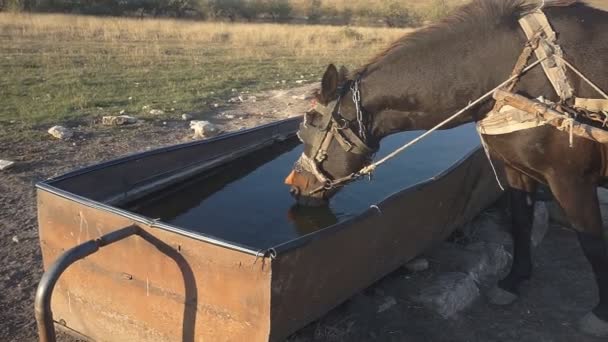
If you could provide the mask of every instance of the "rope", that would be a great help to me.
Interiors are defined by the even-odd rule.
[[[437,130],[449,123],[473,107],[492,96],[495,91],[503,87],[519,77],[521,75],[516,75],[511,77],[499,85],[476,100],[470,103],[464,108],[421,135],[383,158],[373,163],[359,171],[358,174],[361,175],[370,174],[379,166],[394,158],[399,154],[420,141]],[[549,58],[547,57],[536,61],[522,71],[522,74],[530,70]]]
[[[608,94],[606,94],[603,90],[593,83],[590,79],[585,76],[575,67],[565,59],[561,56],[557,55],[554,56],[558,58],[563,62],[573,71],[580,77],[585,81],[592,87],[601,95],[606,99],[608,99]]]
[[[502,191],[505,191],[505,189],[501,182],[499,178],[498,173],[493,162],[490,154],[488,145],[483,137],[481,130],[480,131],[479,126],[477,130],[478,133],[487,158],[490,164],[496,179],[498,185]]]
[[[557,127],[559,131],[564,131],[568,130],[569,132],[569,147],[573,149],[573,132],[575,120],[571,117],[567,116],[562,120],[561,125]]]

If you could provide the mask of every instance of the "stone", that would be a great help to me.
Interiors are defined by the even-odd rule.
[[[134,124],[138,122],[137,118],[131,116],[125,115],[122,115],[118,116],[104,116],[102,119],[102,124],[106,126],[119,126],[123,125]]]
[[[157,109],[153,109],[149,111],[149,114],[152,115],[163,115],[165,111]]]
[[[480,291],[474,278],[467,274],[459,272],[447,272],[439,275],[433,283],[422,289],[420,294],[413,299],[431,310],[436,312],[444,318],[450,318],[470,306],[480,295]]]
[[[531,238],[532,244],[535,248],[542,242],[546,235],[549,229],[549,211],[545,202],[535,202],[534,217]]]
[[[49,134],[58,139],[62,139],[63,140],[71,138],[73,136],[73,132],[69,129],[65,127],[58,125],[51,127],[48,131]]]
[[[508,266],[511,259],[511,255],[503,245],[496,243],[480,241],[469,245],[465,247],[451,243],[443,243],[429,253],[428,257],[432,260],[437,263],[437,269],[441,272],[457,272],[469,275],[477,282],[481,282],[489,278],[502,274]]]
[[[230,120],[235,119],[236,116],[234,115],[228,114],[224,116],[225,118]]]
[[[7,170],[11,168],[15,165],[15,162],[6,160],[0,160],[0,170]]]
[[[510,292],[503,289],[498,286],[494,286],[487,294],[488,299],[491,304],[501,306],[506,306],[511,304],[515,302],[518,298],[516,294]]]
[[[20,238],[19,240],[18,236],[14,236],[13,235],[12,240],[14,243],[18,243],[20,242]]]
[[[429,269],[429,262],[427,259],[423,258],[419,258],[409,262],[404,266],[408,271],[413,272],[421,272],[425,271]]]
[[[578,329],[584,333],[588,335],[593,336],[600,338],[604,338],[608,337],[608,322],[603,321],[593,313],[589,313],[578,322]]]
[[[467,246],[466,250],[474,252],[479,256],[478,261],[474,268],[470,269],[468,273],[474,278],[477,283],[480,283],[488,279],[501,275],[506,272],[512,258],[512,256],[506,249],[504,245],[494,243],[478,242]]]
[[[397,301],[394,297],[388,296],[390,297],[386,297],[384,301],[378,308],[377,312],[380,313],[384,312],[397,305]]]
[[[189,121],[193,119],[193,116],[190,114],[184,113],[186,114],[182,114],[181,119],[185,121]]]
[[[216,136],[222,133],[222,131],[220,127],[207,121],[190,121],[190,128],[194,130],[195,134],[194,133],[194,138],[198,139],[199,138],[211,138]]]

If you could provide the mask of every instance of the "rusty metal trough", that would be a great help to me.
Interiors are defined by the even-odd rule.
[[[122,203],[132,202],[146,195],[295,135],[300,119],[292,119],[209,140],[181,145],[135,155],[81,170],[37,185],[40,243],[46,272],[40,284],[36,300],[36,312],[42,341],[54,341],[54,325],[86,339],[101,341],[263,341],[283,339],[314,320],[449,235],[458,226],[471,219],[496,200],[501,194],[483,151],[477,150],[437,177],[397,193],[352,219],[266,250],[258,250],[166,224],[119,208]]]

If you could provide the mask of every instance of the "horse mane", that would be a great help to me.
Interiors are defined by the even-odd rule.
[[[361,75],[371,70],[373,66],[392,54],[397,53],[403,48],[422,44],[440,37],[448,31],[464,31],[473,27],[480,32],[486,32],[490,29],[494,29],[497,25],[510,24],[516,23],[520,17],[539,8],[556,7],[565,7],[585,2],[578,0],[536,0],[474,0],[459,8],[445,18],[436,23],[403,36],[395,41],[387,48],[375,56],[366,64],[357,70],[353,75]]]

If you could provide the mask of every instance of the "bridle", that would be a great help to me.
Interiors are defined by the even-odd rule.
[[[305,194],[310,195],[326,190],[334,189],[339,186],[355,180],[361,177],[357,172],[341,178],[333,179],[322,170],[321,165],[328,158],[328,150],[334,140],[347,152],[368,157],[371,161],[377,149],[369,145],[367,137],[369,132],[367,125],[365,111],[362,104],[360,86],[362,78],[358,77],[349,81],[341,88],[337,99],[325,106],[318,104],[306,114],[297,136],[303,141],[311,145],[311,158],[304,153],[294,166],[294,171],[298,173],[304,170],[312,174],[323,185]],[[357,133],[352,129],[353,121],[344,118],[341,113],[341,101],[347,95],[349,90],[352,92],[352,99],[356,109]],[[308,122],[308,117],[313,111],[321,114],[322,119],[315,125]]]

